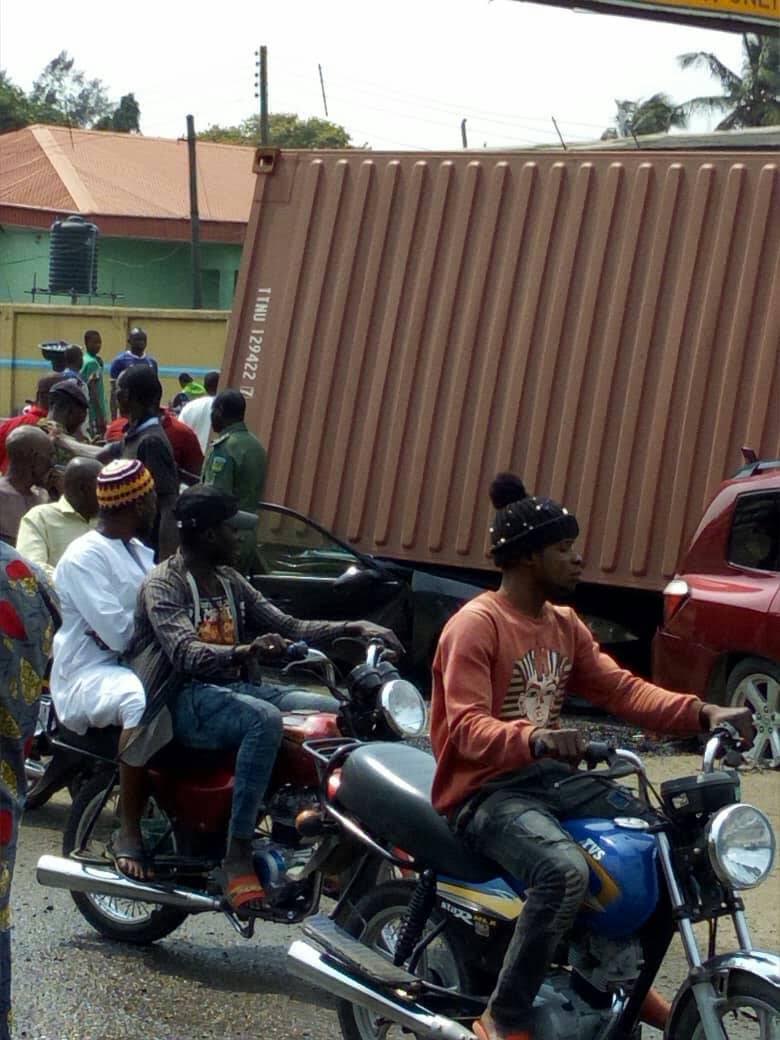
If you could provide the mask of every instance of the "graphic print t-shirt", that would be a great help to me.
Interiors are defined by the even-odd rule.
[[[531,741],[536,728],[558,728],[567,689],[573,689],[581,696],[623,718],[663,733],[698,733],[701,701],[693,696],[668,692],[624,671],[596,645],[588,629],[571,608],[545,604],[538,618],[518,612],[501,592],[486,592],[466,604],[444,627],[434,660],[431,711],[431,742],[438,763],[431,796],[437,810],[448,815],[489,780],[523,768],[532,762]]]
[[[200,605],[201,618],[197,628],[198,639],[203,642],[220,645],[234,645],[236,641],[235,625],[228,601],[225,597],[215,597],[213,598],[200,598]]]
[[[514,663],[507,691],[500,709],[499,718],[506,720],[523,719],[538,727],[557,728],[564,699],[566,685],[572,670],[572,663],[565,654],[543,647],[533,647]]]

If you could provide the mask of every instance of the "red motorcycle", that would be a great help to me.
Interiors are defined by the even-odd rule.
[[[224,898],[214,875],[224,855],[233,794],[234,752],[200,752],[170,744],[150,764],[148,771],[149,794],[141,825],[145,847],[154,867],[154,882],[139,882],[116,872],[105,849],[119,824],[118,801],[117,729],[90,730],[82,737],[60,728],[53,737],[54,745],[92,760],[97,772],[77,791],[64,833],[62,858],[45,854],[39,861],[36,875],[40,884],[70,890],[80,912],[95,929],[111,939],[145,945],[169,934],[191,913],[215,912],[225,914],[242,937],[251,938],[257,919],[293,924],[317,912],[325,878],[340,884],[354,872],[356,846],[342,830],[330,828],[322,813],[315,759],[304,750],[304,742],[343,745],[346,741],[399,740],[423,734],[427,711],[417,688],[401,678],[380,640],[369,641],[364,658],[339,684],[331,659],[304,646],[305,657],[287,664],[282,673],[307,674],[329,689],[340,702],[338,714],[291,712],[284,715],[284,737],[271,782],[265,815],[257,821],[254,855],[255,870],[267,894],[267,909],[248,918],[236,916]],[[360,870],[360,886],[365,889],[376,883],[369,870]]]

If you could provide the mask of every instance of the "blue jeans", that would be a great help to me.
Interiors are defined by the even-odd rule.
[[[223,686],[190,681],[179,691],[171,708],[174,738],[184,746],[206,750],[237,749],[233,801],[229,833],[232,838],[251,840],[264,799],[282,737],[282,712],[302,709],[314,712],[336,712],[339,704],[333,697],[300,690],[289,690],[268,684],[235,683]]]

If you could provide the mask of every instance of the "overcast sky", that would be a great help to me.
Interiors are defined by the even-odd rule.
[[[113,100],[132,90],[141,105],[141,129],[146,135],[183,136],[186,113],[194,114],[198,130],[213,123],[234,124],[257,109],[254,93],[254,51],[261,42],[269,47],[269,91],[271,111],[293,111],[303,115],[324,115],[317,66],[323,66],[330,118],[346,127],[355,143],[388,148],[460,148],[460,119],[466,116],[470,147],[514,147],[557,140],[550,116],[555,116],[567,139],[595,139],[613,121],[616,97],[638,99],[664,90],[678,102],[700,94],[719,93],[717,84],[702,72],[679,70],[675,56],[688,50],[710,50],[737,72],[740,67],[740,35],[553,8],[514,0],[273,0],[201,2],[197,0],[138,0],[124,4],[89,0],[0,0],[0,66],[26,90],[47,61],[65,48],[89,76],[103,79]],[[699,121],[695,129],[711,129],[710,123]]]

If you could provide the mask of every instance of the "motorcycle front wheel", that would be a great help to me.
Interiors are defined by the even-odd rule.
[[[171,907],[99,894],[71,892],[71,896],[83,917],[101,934],[113,940],[141,945],[149,944],[170,934],[188,917],[187,912]],[[83,854],[100,865],[95,867],[115,874],[113,866],[105,857],[105,848],[119,825],[119,785],[114,786],[85,843],[84,837],[111,780],[104,774],[95,776],[80,789],[75,797],[63,838],[63,855],[67,857],[75,850],[84,849]],[[151,798],[142,817],[141,826],[147,848],[168,827],[168,820]],[[163,851],[176,851],[172,848]]]
[[[746,974],[738,974],[729,981],[727,996],[719,1010],[724,1032],[728,1040],[776,1040],[780,1035],[780,995],[776,987],[765,981]],[[693,994],[689,993],[688,998],[672,1026],[666,1040],[705,1040],[705,1035]]]
[[[383,884],[363,897],[346,920],[340,923],[343,928],[366,945],[392,959],[393,954],[415,885],[414,881],[401,881]],[[461,992],[473,992],[473,977],[463,952],[445,928],[427,947],[418,964],[415,973],[439,986]],[[410,1034],[373,1012],[342,999],[338,1006],[338,1017],[344,1040],[400,1040]],[[441,923],[441,915],[435,910],[426,924],[425,933],[429,933]]]

